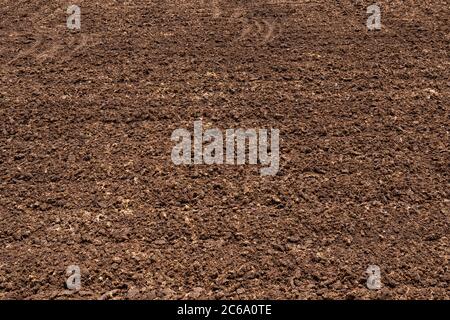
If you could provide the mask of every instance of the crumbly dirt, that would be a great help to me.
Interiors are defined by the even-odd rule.
[[[382,10],[382,30],[368,31],[366,25],[368,1],[293,0],[289,1],[161,0],[111,1],[2,0],[0,14],[0,299],[443,299],[449,299],[450,163],[449,133],[450,117],[450,5],[444,0],[378,1]],[[192,129],[194,121],[200,119],[211,128],[278,128],[280,132],[280,170],[276,176],[260,177],[258,165],[173,165],[171,132],[178,128]],[[81,266],[81,290],[76,292],[64,288],[69,264]],[[368,290],[365,271],[370,264],[381,267],[382,290]],[[68,30],[66,7],[71,4],[81,5],[81,30]]]

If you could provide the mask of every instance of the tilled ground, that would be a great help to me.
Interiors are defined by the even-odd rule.
[[[237,299],[407,298],[449,299],[450,163],[449,133],[450,117],[450,10],[447,0],[378,1],[382,9],[382,31],[368,31],[366,25],[368,1],[304,1],[147,0],[127,1],[1,1],[0,14],[0,299],[35,299],[162,299]],[[171,160],[171,132],[178,128],[192,129],[194,121],[201,119],[208,128],[278,128],[280,132],[280,170],[276,176],[260,177],[259,166],[213,165],[175,166]],[[80,265],[82,288],[78,293],[65,290],[66,267]],[[81,6],[81,31],[66,29],[66,7],[73,3]],[[366,267],[375,264],[381,268],[382,290],[369,290],[366,286]]]

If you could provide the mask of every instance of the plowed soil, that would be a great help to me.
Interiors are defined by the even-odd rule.
[[[111,1],[1,0],[0,13],[0,299],[386,299],[449,299],[450,169],[450,4],[444,0],[378,1],[382,11],[382,30],[370,32],[366,26],[368,1],[296,1],[157,0]],[[280,170],[276,176],[260,177],[258,165],[173,165],[171,131],[180,128],[192,129],[194,121],[201,119],[206,126],[221,128],[278,128],[280,132]],[[81,266],[81,290],[76,292],[64,288],[69,264]],[[369,290],[366,286],[366,267],[375,264],[381,268],[382,290]],[[67,5],[78,4],[81,8],[81,31],[66,28]]]

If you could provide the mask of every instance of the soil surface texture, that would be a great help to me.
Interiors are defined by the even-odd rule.
[[[450,4],[444,0],[378,0],[381,11],[381,30],[367,30],[370,1],[280,0],[160,0],[112,1],[1,0],[0,13],[0,299],[450,299],[450,209]],[[202,120],[204,128],[280,129],[280,168],[275,176],[260,176],[261,165],[175,165],[171,160],[173,130],[185,128],[192,132],[195,120]],[[81,29],[70,30],[66,25],[68,5],[81,7]],[[380,267],[381,290],[368,289],[366,271],[371,264]],[[81,290],[67,288],[68,266],[80,266]]]

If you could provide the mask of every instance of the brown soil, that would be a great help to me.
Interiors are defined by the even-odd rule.
[[[450,10],[447,0],[378,1],[382,9],[382,31],[368,31],[365,25],[369,1],[274,1],[177,0],[95,1],[3,1],[0,10],[0,299],[94,299],[263,298],[281,299],[364,298],[449,299],[450,163],[449,133],[450,117]],[[175,166],[170,159],[173,129],[191,127],[197,119],[217,128],[280,128],[281,168],[276,176],[260,177],[258,166],[203,165]],[[82,289],[78,293],[65,290],[66,268],[74,264],[81,267]],[[66,7],[73,3],[82,6],[81,31],[69,31],[66,26]],[[383,288],[377,291],[367,289],[365,271],[370,264],[380,265]]]

